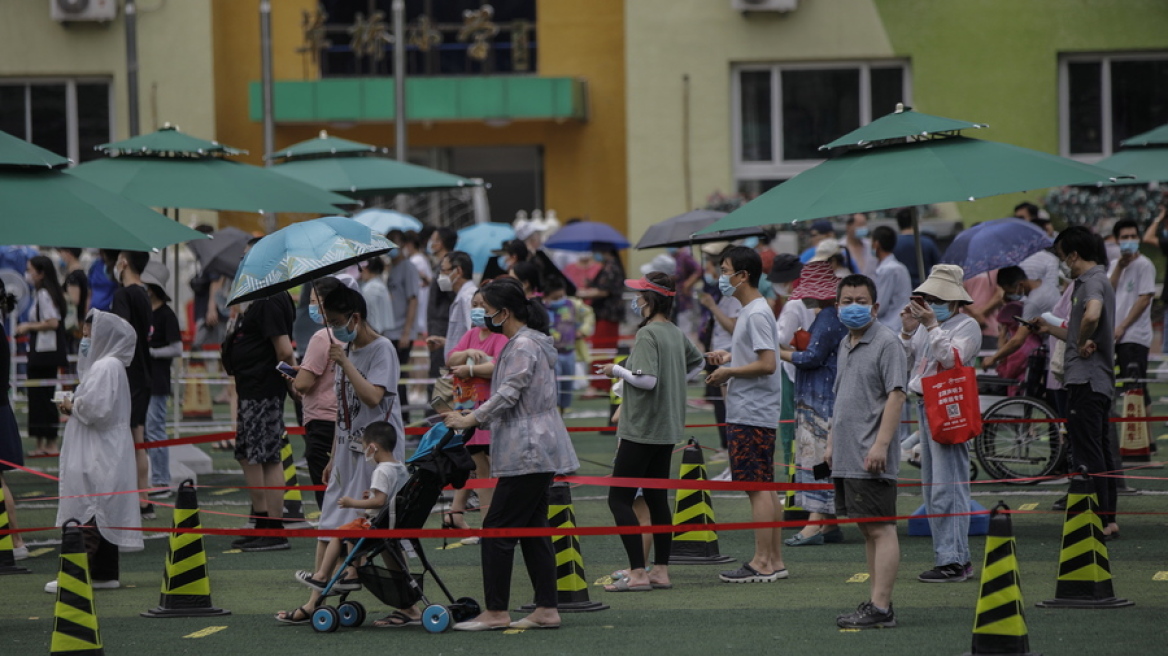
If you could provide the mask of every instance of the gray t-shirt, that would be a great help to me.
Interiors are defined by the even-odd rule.
[[[623,409],[618,423],[617,438],[637,443],[652,444],[675,444],[683,440],[686,409],[686,373],[702,364],[703,356],[678,327],[670,322],[652,322],[637,331],[634,346],[624,366],[635,373],[656,376],[657,382],[653,389],[644,390],[628,383],[624,385]]]
[[[392,307],[392,321],[388,329],[381,333],[388,338],[395,341],[402,337],[406,319],[408,300],[419,296],[420,284],[418,273],[414,266],[407,260],[403,258],[400,262],[391,263],[386,282]]]
[[[1028,320],[1038,317],[1047,312],[1052,311],[1055,305],[1059,301],[1061,294],[1057,286],[1045,282],[1027,294],[1022,304],[1022,317]]]
[[[1102,265],[1097,265],[1074,280],[1070,315],[1067,326],[1064,381],[1066,385],[1089,384],[1093,391],[1112,398],[1114,393],[1114,346],[1115,298],[1114,291]],[[1103,308],[1094,334],[1090,338],[1096,343],[1097,349],[1089,358],[1084,359],[1079,355],[1078,344],[1080,329],[1087,303],[1092,300],[1101,300]]]
[[[837,478],[870,479],[875,478],[896,479],[899,471],[900,451],[899,442],[894,435],[889,444],[886,469],[882,474],[872,474],[865,469],[864,460],[876,440],[888,395],[895,390],[906,391],[908,381],[907,358],[900,339],[894,331],[878,321],[871,325],[854,346],[850,334],[844,337],[839,349],[837,374],[835,381],[836,398],[831,421],[832,457],[832,477]]]
[[[734,377],[729,380],[725,397],[726,411],[726,422],[773,429],[777,429],[780,411],[781,366],[779,368],[777,326],[771,309],[764,298],[758,298],[744,306],[738,316],[732,338],[730,367],[739,367],[748,365],[760,359],[756,351],[765,350],[774,351],[776,362],[775,372],[771,375],[749,378]]]

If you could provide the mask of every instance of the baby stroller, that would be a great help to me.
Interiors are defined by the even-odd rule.
[[[334,632],[340,627],[359,627],[366,619],[366,610],[360,602],[348,599],[349,591],[334,592],[333,588],[354,561],[366,559],[357,569],[360,584],[380,601],[396,608],[406,608],[422,601],[425,605],[421,623],[428,632],[437,633],[444,631],[454,623],[473,618],[481,612],[479,604],[471,597],[455,598],[430,564],[417,538],[360,538],[351,549],[344,562],[325,587],[311,616],[311,624],[316,632]],[[407,462],[411,476],[396,497],[371,522],[371,529],[417,529],[423,527],[442,489],[448,484],[461,489],[474,467],[460,436],[441,425],[433,428],[423,437],[415,453]],[[450,603],[446,605],[432,603],[424,594],[422,585],[426,573],[430,573]],[[423,569],[415,574],[409,571],[408,555],[417,555]],[[374,556],[382,555],[387,568],[374,564]],[[327,602],[330,596],[338,596],[337,606],[329,606]]]

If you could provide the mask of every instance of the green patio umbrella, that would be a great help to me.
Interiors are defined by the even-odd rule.
[[[370,145],[329,136],[323,130],[319,137],[293,145],[272,155],[272,159],[283,159],[282,163],[272,166],[271,170],[298,181],[354,198],[434,191],[480,186],[476,181],[440,171],[387,158],[385,149]]]
[[[1121,150],[1097,163],[1098,166],[1128,174],[1132,178],[1105,183],[1109,185],[1139,184],[1168,181],[1168,125],[1164,125],[1121,142]]]
[[[206,235],[170,220],[147,207],[73,176],[66,175],[61,169],[69,160],[6,133],[0,131],[0,245],[48,245],[65,247],[122,249],[148,251],[195,239],[205,239]]]
[[[871,211],[951,201],[971,201],[980,198],[1047,187],[1108,181],[1122,174],[1053,155],[1008,144],[969,138],[956,133],[978,124],[923,134],[910,132],[910,123],[928,116],[901,109],[832,143],[867,144],[833,150],[839,154],[775,187],[697,233],[785,223]],[[918,266],[922,279],[927,276],[920,257],[918,236]],[[864,133],[880,137],[876,139],[865,139]]]
[[[217,143],[194,138],[168,126],[154,133],[97,147],[111,157],[84,163],[67,172],[151,207],[278,213],[285,212],[337,214],[338,208],[354,204],[351,200],[310,185],[290,181],[263,168],[227,160],[224,156],[242,153]]]

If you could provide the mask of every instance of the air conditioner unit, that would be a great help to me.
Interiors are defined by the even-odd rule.
[[[118,0],[50,0],[51,18],[59,22],[107,22],[112,21],[117,17],[118,9]]]
[[[790,12],[797,9],[799,0],[731,0],[731,4],[733,9],[744,12]]]

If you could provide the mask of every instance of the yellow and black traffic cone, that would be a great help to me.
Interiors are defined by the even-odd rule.
[[[285,528],[311,528],[305,517],[303,509],[302,494],[299,489],[289,489],[284,492],[283,511],[283,522]],[[297,476],[292,447],[287,435],[284,435],[281,450],[281,456],[285,482],[285,486],[293,488],[298,486]]]
[[[1098,514],[1098,503],[1093,481],[1084,474],[1072,477],[1068,494],[1063,536],[1055,598],[1036,604],[1041,608],[1117,608],[1135,605],[1131,601],[1115,597],[1107,549],[1103,541],[1102,522]]]
[[[159,606],[142,613],[142,617],[151,618],[219,616],[229,615],[230,611],[217,608],[212,605],[206,555],[201,533],[171,533],[169,541]],[[196,491],[192,480],[187,479],[179,486],[173,517],[174,528],[191,529],[201,529]]]
[[[29,574],[31,570],[15,565],[14,542],[12,534],[4,532],[10,529],[3,487],[0,487],[0,575]]]
[[[734,558],[720,555],[717,534],[711,530],[688,531],[682,530],[673,534],[670,560],[670,564],[723,564],[734,562]],[[677,489],[673,526],[681,528],[690,525],[714,524],[715,520],[710,491]],[[701,445],[692,437],[684,450],[679,476],[681,480],[708,481]]]
[[[985,558],[982,570],[980,591],[973,630],[972,649],[966,656],[985,654],[1024,656],[1039,656],[1030,651],[1027,627],[1023,612],[1023,602],[1015,543],[1010,516],[1000,510],[1010,510],[1004,502],[1000,502],[991,512],[985,550]]]
[[[609,609],[608,605],[598,602],[590,601],[587,586],[583,560],[578,536],[552,536],[557,566],[557,593],[558,611],[563,612],[589,612]],[[554,528],[576,528],[575,519],[569,484],[565,482],[556,482],[551,485],[549,492],[549,524]],[[529,612],[535,608],[534,603],[521,607],[520,611]]]
[[[784,499],[783,521],[792,522],[797,522],[808,521],[810,518],[810,513],[796,503],[797,490],[791,489],[786,492]],[[798,468],[795,461],[796,443],[792,441],[789,453],[787,455],[788,464],[784,467],[787,473],[787,482],[793,484],[797,482],[796,475]]]
[[[54,628],[51,640],[51,655],[66,654],[77,656],[100,656],[104,654],[98,623],[84,537],[78,520],[70,519],[64,523],[63,528],[60,566],[57,581],[57,595],[54,612]]]

